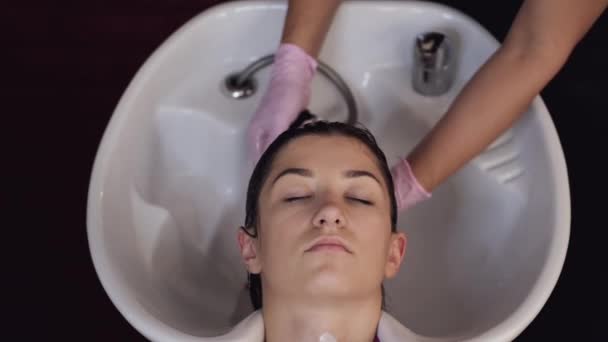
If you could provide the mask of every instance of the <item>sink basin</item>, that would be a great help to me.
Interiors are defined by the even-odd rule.
[[[218,5],[193,18],[162,44],[141,67],[122,97],[105,132],[96,157],[89,190],[87,221],[90,249],[98,276],[111,300],[132,326],[150,339],[161,341],[208,341],[227,332],[252,312],[245,286],[246,274],[239,256],[236,239],[237,227],[244,223],[244,203],[249,171],[245,162],[245,128],[267,84],[269,68],[257,72],[258,91],[248,99],[232,100],[220,89],[225,76],[274,51],[278,43],[286,9],[284,2],[243,1]],[[407,255],[398,277],[386,282],[388,313],[419,335],[447,341],[505,341],[514,339],[537,315],[555,286],[565,258],[570,230],[570,201],[566,165],[556,131],[543,101],[538,96],[520,120],[482,153],[435,190],[432,198],[401,214],[397,226],[409,235]],[[319,58],[338,72],[353,92],[359,109],[359,121],[374,133],[391,164],[409,152],[440,118],[464,84],[500,44],[472,18],[450,8],[426,2],[357,1],[342,4]],[[456,72],[453,88],[441,96],[427,97],[413,91],[411,81],[415,36],[427,31],[443,31],[453,44]],[[331,120],[345,120],[346,104],[332,84],[319,75],[314,78],[311,111]]]

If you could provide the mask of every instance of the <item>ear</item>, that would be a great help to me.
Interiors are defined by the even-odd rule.
[[[257,274],[261,272],[261,262],[258,257],[257,250],[257,239],[252,237],[243,231],[242,226],[238,231],[238,236],[237,236],[240,249],[241,256],[247,268],[248,272],[253,274]]]
[[[406,234],[399,232],[395,233],[392,233],[385,269],[385,277],[389,279],[395,277],[399,270],[402,262],[404,258],[407,241]]]

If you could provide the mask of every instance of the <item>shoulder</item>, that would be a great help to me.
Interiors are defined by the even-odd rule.
[[[394,341],[413,342],[433,341],[434,339],[418,335],[403,325],[391,315],[384,311],[383,311],[379,322],[377,338],[378,338],[380,342],[390,342]]]

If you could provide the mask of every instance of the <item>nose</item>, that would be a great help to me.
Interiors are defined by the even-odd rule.
[[[313,224],[316,228],[335,229],[343,227],[345,224],[345,218],[341,209],[335,205],[328,203],[317,212],[313,219]]]

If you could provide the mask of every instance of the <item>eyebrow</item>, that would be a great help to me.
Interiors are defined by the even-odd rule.
[[[278,174],[273,181],[271,185],[274,185],[280,177],[290,174],[292,174],[299,175],[305,177],[312,177],[313,175],[312,171],[308,169],[300,168],[287,168]]]
[[[344,176],[348,178],[367,177],[369,177],[376,181],[381,188],[382,188],[382,184],[378,178],[372,173],[368,171],[362,170],[348,170],[344,172]]]
[[[278,179],[285,175],[292,174],[299,175],[305,177],[313,177],[313,173],[311,170],[302,168],[287,168],[278,174],[274,179],[271,185],[277,182]],[[344,177],[348,178],[369,177],[376,181],[382,189],[382,184],[378,178],[372,173],[368,171],[362,170],[348,170],[343,173]]]

